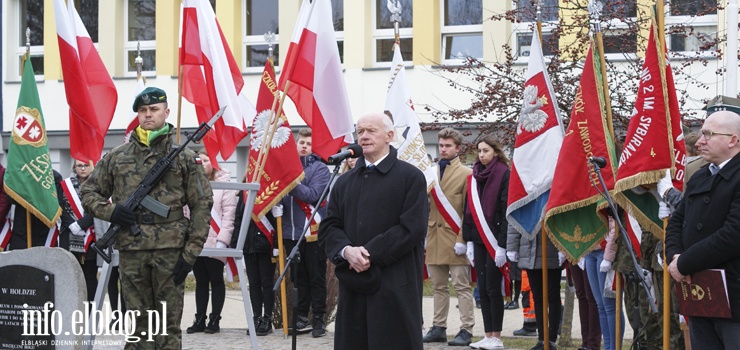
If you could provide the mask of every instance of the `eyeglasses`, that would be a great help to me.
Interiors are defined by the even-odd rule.
[[[708,141],[715,135],[722,135],[729,136],[733,136],[736,134],[723,133],[710,131],[708,130],[701,130],[700,133],[705,140]]]
[[[89,168],[89,164],[78,164],[74,166],[77,168],[82,169]]]

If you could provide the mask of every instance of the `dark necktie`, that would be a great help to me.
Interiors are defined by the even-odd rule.
[[[367,170],[370,171],[375,171],[376,167],[374,164],[371,164],[367,166]]]

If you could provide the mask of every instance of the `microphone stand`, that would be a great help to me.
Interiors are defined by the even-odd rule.
[[[296,309],[298,305],[298,293],[296,285],[298,268],[297,265],[300,261],[299,247],[304,240],[314,218],[321,205],[328,195],[334,180],[338,173],[342,162],[339,162],[334,168],[329,181],[323,190],[316,205],[297,242],[286,259],[286,263],[275,283],[272,291],[277,292],[289,266],[291,267],[293,283],[291,303],[292,311],[292,318],[291,322],[293,331],[291,336],[292,338],[292,349],[296,350],[297,342],[297,314]],[[285,327],[288,325],[282,325]]]
[[[639,264],[636,258],[633,246],[620,219],[615,205],[609,193],[601,173],[601,168],[594,159],[594,157],[590,157],[588,161],[593,165],[595,172],[600,180],[603,191],[593,183],[593,179],[591,179],[592,184],[608,203],[610,208],[629,253],[634,266],[635,280],[639,282],[645,290],[650,308],[652,313],[657,313],[658,311],[656,304],[655,297],[651,294],[648,286],[644,278],[644,272],[642,268]]]

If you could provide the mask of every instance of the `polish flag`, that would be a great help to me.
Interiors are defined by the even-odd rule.
[[[104,139],[113,117],[118,97],[115,86],[76,10],[72,1],[66,6],[63,0],[54,0],[54,8],[65,91],[69,107],[70,129],[70,142],[71,156],[80,161],[96,163],[100,158],[104,144]]]
[[[227,106],[222,118],[217,121],[214,127],[214,132],[208,133],[203,140],[214,168],[218,168],[216,155],[220,155],[222,159],[228,159],[234,152],[238,144],[247,134],[247,125],[256,115],[255,107],[246,97],[241,94],[244,81],[240,70],[226,41],[210,4],[207,0],[184,0],[182,6],[179,64],[182,71],[182,96],[195,105],[198,122],[207,122],[222,106]]]
[[[334,31],[331,4],[330,0],[303,0],[286,58],[284,68],[280,78],[279,89],[287,94],[295,104],[298,112],[307,125],[312,128],[312,146],[313,152],[325,159],[332,155],[342,147],[353,142],[353,123]],[[286,91],[285,87],[288,80],[290,83]]]
[[[137,112],[131,111],[129,114],[129,122],[127,126],[126,130],[124,134],[124,143],[128,142],[132,133],[139,124]],[[138,77],[137,82],[135,86],[133,95],[131,101],[132,106],[136,98],[145,88],[145,77]]]

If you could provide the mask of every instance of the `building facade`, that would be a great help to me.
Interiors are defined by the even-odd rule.
[[[511,9],[533,7],[532,0],[393,0],[392,5],[399,4],[402,9],[400,32],[402,51],[407,64],[407,74],[417,113],[423,122],[435,122],[424,107],[443,110],[468,107],[474,96],[450,87],[447,79],[469,79],[443,71],[440,66],[460,64],[467,55],[489,62],[505,59],[504,44],[510,45],[521,70],[526,68],[533,16],[521,15],[515,23],[490,18]],[[161,87],[168,93],[171,111],[169,122],[176,124],[179,115],[183,129],[195,127],[197,123],[193,105],[184,99],[179,110],[177,101],[180,1],[172,0],[73,0],[118,90],[118,103],[106,142],[106,150],[120,144],[129,118],[136,78],[135,60],[138,51],[144,60],[143,72],[147,85]],[[68,136],[69,119],[56,33],[53,0],[7,0],[2,2],[2,133],[5,150],[20,87],[20,58],[26,51],[26,28],[30,28],[30,52],[35,70],[49,137],[50,152],[56,168],[66,175],[71,171]],[[332,0],[334,26],[352,112],[354,120],[366,112],[381,110],[385,103],[394,34],[388,0]],[[251,101],[256,101],[261,72],[267,56],[267,32],[275,33],[275,64],[278,75],[290,41],[301,0],[211,0],[224,35],[242,69],[245,81],[244,92]],[[704,36],[724,36],[725,30],[723,10],[707,11],[701,0],[673,0],[667,5],[666,26],[690,23]],[[704,91],[697,91],[694,97],[698,101],[723,93],[724,84],[715,73],[723,64],[722,60],[703,51],[700,40],[675,35],[668,39],[671,50],[706,56],[708,64],[685,67],[709,87]],[[558,8],[559,0],[543,0],[543,36],[546,40],[560,18],[574,15]],[[635,51],[632,56],[606,50],[610,59],[627,61],[639,56],[639,44],[617,29],[605,34],[605,41],[634,41]],[[235,155],[221,163],[236,176],[245,172],[248,142],[243,142]],[[652,0],[627,0],[622,10],[629,16],[638,16],[637,7],[652,5]],[[286,102],[286,114],[295,128],[305,124],[290,103]],[[430,154],[436,156],[436,133],[425,136]],[[495,121],[497,116],[487,116],[485,120],[472,120],[479,123]],[[568,45],[569,38],[560,38],[558,45]],[[698,102],[691,108],[702,108]]]

